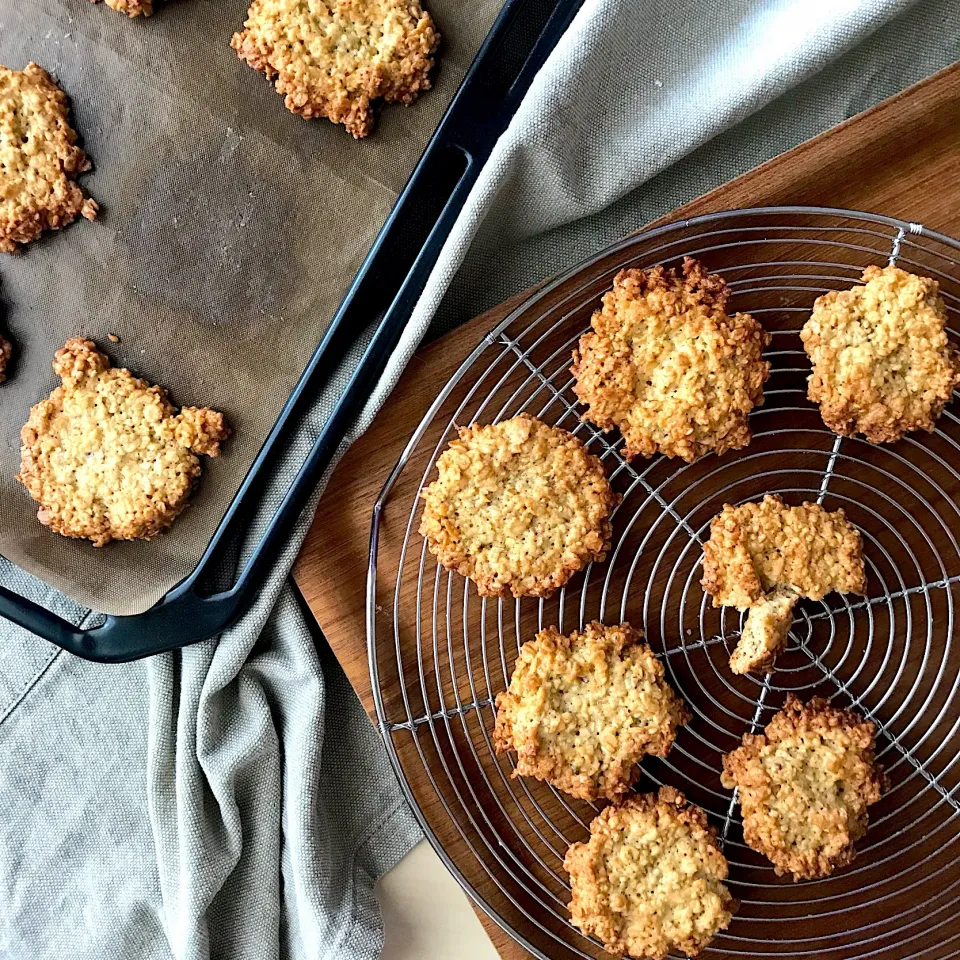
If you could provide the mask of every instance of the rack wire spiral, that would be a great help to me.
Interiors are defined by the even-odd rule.
[[[571,630],[594,618],[640,626],[694,715],[666,759],[645,759],[638,791],[669,782],[705,809],[720,835],[730,866],[730,889],[741,905],[729,930],[718,936],[704,957],[818,957],[824,960],[930,960],[960,956],[960,653],[953,634],[960,574],[960,416],[949,406],[932,434],[915,434],[883,448],[831,434],[806,398],[807,360],[797,335],[817,295],[856,283],[865,265],[894,263],[940,281],[953,341],[960,342],[960,243],[914,223],[859,212],[793,207],[734,211],[668,225],[628,239],[569,272],[522,304],[486,336],[440,392],[385,485],[374,514],[368,587],[368,631],[371,674],[380,727],[401,782],[436,850],[480,906],[534,956],[556,960],[607,956],[568,922],[569,886],[561,865],[568,844],[583,839],[599,805],[574,801],[543,783],[512,778],[513,760],[493,753],[494,697],[506,687],[520,645],[545,625]],[[583,423],[571,389],[570,354],[617,269],[675,263],[684,255],[695,256],[728,281],[732,309],[753,313],[773,335],[764,405],[752,413],[753,441],[745,450],[688,464],[663,458],[627,463],[616,438]],[[522,410],[570,430],[603,460],[622,501],[615,514],[612,553],[549,601],[482,601],[468,582],[439,568],[417,534],[419,491],[430,481],[436,458],[461,425],[505,419]],[[744,844],[736,797],[719,785],[720,757],[767,723],[790,691],[853,706],[878,725],[878,756],[891,782],[851,867],[823,880],[794,884]],[[737,611],[713,609],[699,585],[701,548],[710,520],[725,502],[742,502],[770,492],[842,508],[863,533],[868,575],[867,597],[830,595],[819,603],[802,601],[777,671],[764,679],[733,676],[726,665],[742,623]]]

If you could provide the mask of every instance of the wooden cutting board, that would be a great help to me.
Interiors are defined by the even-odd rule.
[[[796,204],[834,206],[880,213],[920,222],[947,234],[960,235],[960,65],[954,66],[673,212],[663,222],[719,210],[742,207]],[[482,336],[527,294],[522,294],[459,328],[415,355],[382,413],[339,465],[319,506],[315,520],[295,570],[296,581],[367,710],[374,717],[365,634],[365,597],[368,544],[373,504],[407,440],[443,384]],[[463,851],[462,843],[443,817],[431,817],[432,793],[425,789],[421,796],[427,814],[454,862]],[[519,960],[530,956],[481,912],[480,917],[504,960]]]

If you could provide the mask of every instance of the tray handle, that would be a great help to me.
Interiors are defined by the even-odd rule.
[[[0,585],[0,615],[82,657],[102,662],[125,662],[213,637],[237,620],[255,599],[269,567],[382,374],[423,291],[442,248],[482,168],[518,108],[533,79],[577,13],[584,0],[507,0],[444,116],[325,333],[192,574],[150,609],[136,616],[109,616],[101,626],[84,630]],[[219,558],[239,523],[251,513],[266,477],[316,396],[329,382],[347,351],[378,317],[376,329],[341,396],[231,589],[204,596],[200,588],[204,575]]]

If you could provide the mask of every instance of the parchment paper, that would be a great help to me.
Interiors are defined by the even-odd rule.
[[[389,106],[380,111],[374,133],[360,142],[324,119],[306,121],[289,113],[269,82],[238,59],[228,44],[243,22],[249,0],[169,0],[152,18],[133,20],[89,0],[0,0],[0,63],[18,70],[32,59],[55,75],[70,97],[75,126],[95,168],[79,181],[101,206],[100,217],[45,236],[18,256],[0,255],[1,327],[15,346],[10,380],[0,387],[0,553],[86,606],[115,615],[142,612],[191,572],[448,103],[500,6],[500,0],[427,0],[443,38],[432,88],[411,107]],[[18,483],[19,433],[31,406],[58,384],[50,366],[54,353],[71,335],[89,335],[119,364],[169,389],[174,403],[210,406],[224,411],[236,433],[218,460],[207,460],[191,505],[167,533],[150,542],[115,543],[101,549],[53,534],[36,521],[36,505]]]

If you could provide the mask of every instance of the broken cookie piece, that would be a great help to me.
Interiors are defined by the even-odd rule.
[[[243,30],[233,35],[232,46],[240,58],[275,82],[277,92],[284,95],[287,109],[306,118],[322,116],[344,126],[356,139],[369,135],[373,124],[372,100],[410,104],[431,85],[429,75],[439,38],[432,20],[416,0],[336,0],[332,3],[306,3],[301,0],[253,0]]]
[[[704,545],[702,588],[713,597],[713,606],[732,606],[749,612],[740,643],[730,661],[733,672],[770,672],[785,643],[794,604],[799,597],[817,600],[832,592],[863,594],[867,585],[860,532],[847,520],[843,509],[831,512],[817,504],[807,503],[797,507],[788,507],[778,495],[768,495],[759,503],[746,503],[737,507],[727,504],[711,524],[711,537]]]
[[[77,135],[70,125],[67,97],[46,71],[32,62],[21,72],[0,66],[0,251],[10,253],[35,239],[45,230],[62,228],[81,215],[91,220],[97,215],[97,205],[74,181],[78,175],[91,168],[87,155],[76,145]]]
[[[732,672],[739,675],[748,673],[763,674],[772,672],[776,659],[784,650],[793,618],[793,610],[799,597],[795,592],[789,589],[777,588],[750,608],[739,640],[729,662]]]
[[[184,407],[178,414],[162,387],[151,385],[125,369],[112,368],[110,360],[89,340],[74,337],[56,354],[53,367],[63,384],[33,408],[21,434],[21,471],[17,478],[40,505],[37,519],[54,531],[68,537],[88,539],[97,547],[115,540],[150,539],[169,526],[186,505],[201,470],[199,455],[216,456],[230,432],[221,413],[206,408]]]

